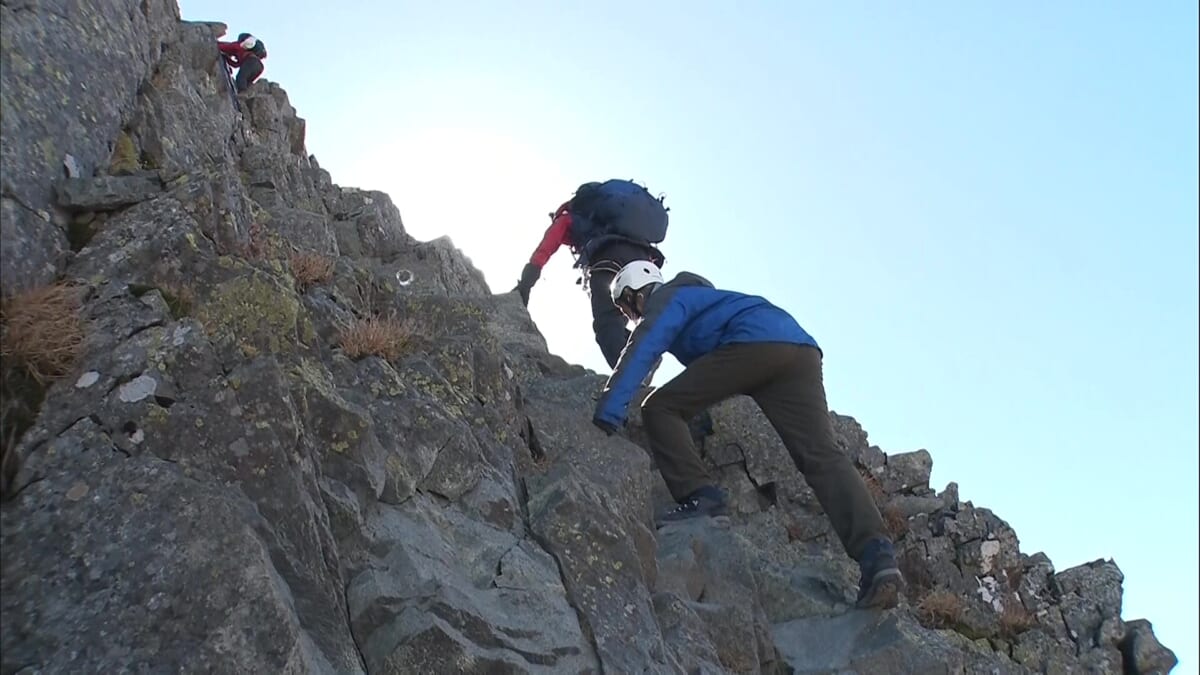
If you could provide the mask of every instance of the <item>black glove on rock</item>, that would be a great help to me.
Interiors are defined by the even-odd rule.
[[[530,292],[533,286],[540,277],[541,269],[532,263],[527,263],[523,269],[519,282],[513,290],[519,293],[523,305],[527,306]]]

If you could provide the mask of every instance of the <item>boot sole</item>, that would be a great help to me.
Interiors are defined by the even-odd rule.
[[[900,593],[904,586],[899,570],[891,569],[879,572],[873,579],[867,595],[856,603],[856,607],[862,609],[891,609],[897,606]]]

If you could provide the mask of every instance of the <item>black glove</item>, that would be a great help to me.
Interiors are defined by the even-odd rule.
[[[541,269],[532,263],[527,263],[523,269],[521,277],[516,286],[513,290],[518,292],[524,306],[528,306],[529,294],[533,286],[540,277]]]
[[[598,418],[593,418],[592,423],[599,428],[604,431],[607,435],[611,436],[619,430],[618,426]]]

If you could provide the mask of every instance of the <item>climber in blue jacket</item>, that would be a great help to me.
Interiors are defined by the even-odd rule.
[[[822,353],[815,339],[799,325],[791,315],[761,297],[717,289],[701,276],[684,271],[665,283],[658,267],[643,259],[624,266],[611,283],[611,299],[625,316],[638,323],[596,405],[593,423],[611,434],[624,425],[629,402],[656,360],[669,351],[686,369],[647,397],[642,404],[642,418],[652,455],[677,505],[658,519],[662,524],[703,516],[728,516],[729,510],[724,492],[718,488],[694,446],[686,421],[699,412],[739,393],[752,397],[777,431],[794,462],[813,489],[848,554],[859,562],[861,577],[858,599],[859,607],[894,608],[903,584],[891,542],[880,514],[860,474],[836,444],[822,380]]]

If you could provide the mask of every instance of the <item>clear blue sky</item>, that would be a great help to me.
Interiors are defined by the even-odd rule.
[[[501,292],[510,289],[557,206],[581,181],[633,177],[666,194],[672,214],[666,273],[692,269],[724,287],[765,295],[794,313],[825,348],[827,389],[833,409],[856,417],[888,453],[927,448],[933,455],[935,488],[957,480],[964,498],[992,509],[1015,526],[1026,552],[1046,551],[1059,569],[1112,556],[1126,573],[1125,618],[1147,617],[1183,661],[1175,673],[1197,674],[1198,540],[1197,8],[1195,2],[916,3],[696,2],[370,2],[181,0],[184,19],[219,20],[262,37],[269,49],[266,77],[282,84],[308,125],[308,147],[339,184],[388,191],[417,238],[450,235]],[[604,365],[591,337],[589,312],[562,250],[534,290],[530,310],[556,353],[599,370]]]

